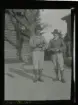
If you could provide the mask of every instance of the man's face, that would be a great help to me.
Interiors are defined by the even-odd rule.
[[[57,39],[59,38],[59,35],[58,34],[54,34],[54,38]]]

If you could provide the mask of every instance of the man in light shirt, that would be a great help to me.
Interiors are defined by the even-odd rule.
[[[32,50],[32,54],[33,64],[33,70],[35,75],[34,82],[37,82],[38,80],[42,82],[43,82],[42,75],[43,68],[44,62],[44,51],[47,47],[47,44],[45,39],[44,36],[40,35],[37,31],[36,34],[33,34],[30,39],[30,46]]]

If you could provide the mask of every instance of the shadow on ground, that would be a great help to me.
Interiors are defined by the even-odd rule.
[[[5,75],[7,75],[12,78],[16,77],[10,73],[5,73]]]
[[[26,78],[29,79],[33,80],[34,78],[34,74],[32,69],[30,70],[31,69],[26,69],[20,70],[11,68],[8,70],[12,73],[14,73]],[[43,74],[41,75],[44,77],[46,77],[51,79],[54,80],[54,78],[50,76]],[[33,74],[33,76],[30,75]]]
[[[26,78],[29,79],[33,80],[34,79],[33,76],[30,75],[21,70],[10,68],[9,72],[10,71],[12,73],[14,73]]]
[[[24,69],[24,72],[28,73],[32,73],[33,75],[33,70],[30,70]],[[53,79],[55,79],[50,76],[44,75],[46,74],[42,74],[43,77],[45,77]],[[38,73],[37,72],[37,74],[38,74]]]
[[[5,64],[9,64],[16,63],[24,63],[24,65],[32,65],[32,62],[26,62],[22,60],[16,59],[18,58],[14,59],[16,58],[12,59],[14,58],[8,58],[10,59],[5,59]]]

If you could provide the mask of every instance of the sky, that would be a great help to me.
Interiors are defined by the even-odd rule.
[[[41,10],[41,22],[49,25],[50,26],[42,31],[45,32],[43,35],[48,43],[50,39],[54,37],[53,36],[51,33],[56,27],[59,31],[63,32],[62,33],[64,37],[67,31],[67,23],[61,19],[63,17],[69,14],[71,14],[71,9],[46,9],[42,12]]]

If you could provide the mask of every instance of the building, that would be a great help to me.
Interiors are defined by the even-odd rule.
[[[4,31],[5,35],[6,38],[8,38],[4,40],[5,50],[4,48],[5,57],[5,61],[12,59],[17,59],[18,61],[17,50],[14,45],[18,44],[17,43],[16,34],[17,34],[14,28],[14,25],[13,25],[9,15],[7,14],[9,13],[5,13],[5,33]],[[23,36],[24,42],[23,43],[22,52],[22,56],[23,60],[27,62],[28,61],[26,61],[28,57],[28,53],[30,49],[29,50],[28,43],[29,42],[27,38]],[[13,22],[16,22],[16,20],[13,20]],[[20,19],[22,19],[21,17]],[[16,12],[17,12],[17,11],[16,10]],[[19,14],[19,11],[18,12]]]
[[[62,20],[66,21],[67,25],[67,29],[68,37],[72,38],[71,37],[71,14],[68,15],[62,18]]]
[[[71,41],[72,37],[71,30],[71,14],[68,15],[62,18],[62,20],[66,21],[67,25],[67,33],[64,39],[65,42],[67,47],[66,46],[67,50],[66,53],[67,51],[67,56],[71,56],[72,54],[71,55],[72,50],[71,45],[72,44]]]

